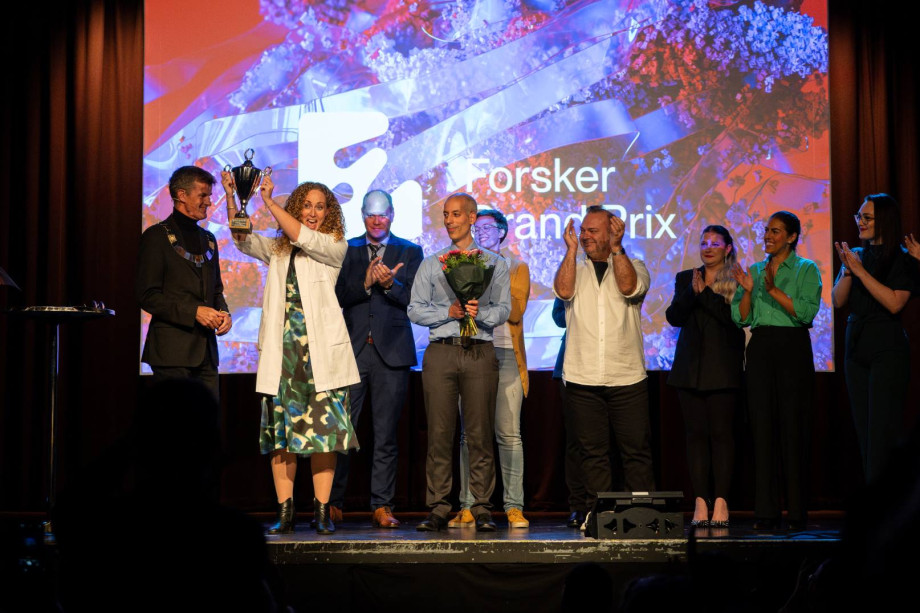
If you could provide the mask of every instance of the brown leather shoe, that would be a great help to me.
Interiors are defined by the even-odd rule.
[[[390,507],[385,506],[374,509],[372,520],[374,527],[381,528],[398,528],[401,524],[392,514]]]

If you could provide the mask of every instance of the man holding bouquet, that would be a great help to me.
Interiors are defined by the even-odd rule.
[[[416,527],[422,531],[437,531],[446,528],[452,505],[448,500],[452,486],[452,461],[458,402],[462,413],[470,461],[470,493],[473,501],[470,509],[479,531],[493,531],[497,528],[491,517],[491,497],[495,483],[493,444],[493,424],[498,382],[498,364],[492,341],[492,329],[507,321],[511,307],[509,269],[506,261],[498,254],[480,249],[473,239],[471,230],[477,216],[477,202],[467,194],[457,193],[448,197],[443,208],[444,225],[452,242],[451,246],[426,258],[419,267],[412,290],[408,313],[411,322],[429,328],[429,345],[424,355],[422,377],[428,429],[428,450],[426,464],[428,517]]]

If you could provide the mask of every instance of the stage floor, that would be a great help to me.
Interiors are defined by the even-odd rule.
[[[799,532],[754,532],[750,513],[733,513],[731,528],[697,530],[672,539],[593,539],[565,526],[565,513],[528,513],[529,529],[508,529],[503,513],[492,514],[499,530],[481,534],[470,528],[421,533],[415,529],[425,513],[397,513],[403,525],[394,531],[372,528],[369,513],[347,513],[334,535],[322,536],[309,528],[309,515],[301,514],[295,534],[266,537],[269,558],[277,577],[277,595],[295,611],[398,612],[430,611],[466,613],[482,611],[535,613],[559,611],[569,575],[584,562],[598,564],[613,582],[607,592],[613,603],[619,602],[634,579],[652,576],[692,578],[693,585],[708,595],[712,590],[730,601],[729,609],[754,613],[775,613],[786,602],[800,578],[836,552],[844,519],[842,512],[812,512],[807,530]],[[22,554],[37,565],[34,572],[18,573],[20,592],[34,599],[34,593],[44,593],[51,604],[58,581],[56,546],[43,546],[33,538]],[[177,534],[178,555],[199,560],[206,569],[209,557],[220,553],[195,547],[195,537]],[[139,526],[128,534],[142,567],[148,554],[147,531]],[[30,523],[38,528],[38,517],[27,519],[0,516],[14,533]],[[251,515],[267,526],[273,518],[266,512]]]
[[[482,611],[538,613],[560,611],[567,577],[581,563],[597,563],[612,578],[613,603],[618,603],[632,580],[653,575],[692,576],[712,583],[712,589],[729,594],[737,610],[772,613],[780,609],[795,588],[799,574],[831,556],[839,541],[843,518],[842,513],[813,513],[805,532],[754,532],[750,515],[734,514],[731,528],[697,530],[692,538],[685,527],[682,538],[621,540],[587,538],[578,530],[565,527],[566,513],[528,513],[529,529],[508,529],[503,513],[492,514],[500,529],[490,533],[478,533],[472,528],[419,533],[415,528],[426,514],[396,514],[403,526],[389,530],[372,528],[369,513],[347,513],[334,535],[320,536],[310,529],[306,514],[293,535],[267,537],[270,556],[285,585],[288,602],[299,609],[365,612],[435,610],[439,613]],[[258,516],[268,525],[269,516]]]
[[[761,556],[769,549],[792,549],[819,555],[839,541],[842,516],[833,513],[813,515],[805,531],[791,532],[783,530],[768,532],[754,531],[752,518],[733,518],[731,527],[696,529],[692,540],[689,527],[685,527],[681,538],[657,539],[595,539],[587,537],[579,530],[565,527],[566,513],[528,513],[530,528],[508,528],[501,513],[493,514],[499,530],[492,532],[478,532],[473,528],[448,529],[440,532],[419,532],[415,528],[425,514],[400,514],[401,526],[397,529],[380,529],[372,527],[369,514],[348,513],[334,535],[318,535],[309,526],[309,516],[302,517],[294,534],[267,537],[270,554],[275,564],[343,564],[366,563],[376,564],[457,563],[484,564],[554,563],[575,564],[582,562],[613,563],[637,563],[686,562],[691,547],[700,552],[718,551],[728,554]]]

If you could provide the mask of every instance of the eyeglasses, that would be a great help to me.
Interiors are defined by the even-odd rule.
[[[390,219],[390,215],[386,214],[365,214],[363,219],[370,219],[374,218],[379,219]]]
[[[717,241],[700,241],[700,249],[714,248],[716,249],[725,247],[725,243]]]
[[[854,220],[858,223],[865,221],[866,223],[870,223],[874,221],[874,217],[869,215],[861,214],[854,214]]]
[[[500,227],[496,225],[473,225],[473,231],[478,234],[482,234],[491,232],[496,231],[500,231]]]

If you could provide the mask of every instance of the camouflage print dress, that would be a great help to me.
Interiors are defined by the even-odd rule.
[[[277,396],[270,399],[266,396],[262,399],[260,446],[263,455],[281,449],[293,453],[306,455],[332,451],[343,452],[358,447],[358,442],[348,414],[349,399],[348,388],[315,392],[305,319],[294,267],[294,254],[291,255],[286,282],[285,322],[283,337],[282,375]]]

